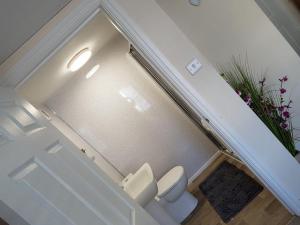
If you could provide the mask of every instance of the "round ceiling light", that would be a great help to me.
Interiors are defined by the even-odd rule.
[[[92,54],[92,52],[87,48],[86,48],[80,51],[75,55],[72,57],[67,66],[68,69],[73,72],[76,71],[82,67],[90,58]]]
[[[200,0],[189,0],[190,4],[194,6],[199,6],[200,4]]]

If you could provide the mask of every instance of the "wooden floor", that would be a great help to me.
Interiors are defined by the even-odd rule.
[[[285,225],[289,224],[293,217],[269,191],[265,187],[264,190],[251,202],[238,214],[229,222],[226,224],[231,225]],[[193,214],[185,224],[186,225],[223,225],[225,224],[220,218],[216,212],[205,198],[201,192],[198,187],[201,182],[205,180],[205,179],[222,161],[226,160],[233,164],[247,173],[247,174],[256,179],[254,175],[247,169],[247,167],[237,161],[230,158],[222,154],[189,186],[189,190],[197,197],[200,203],[198,207]]]
[[[1,217],[0,219],[0,225],[8,225]]]

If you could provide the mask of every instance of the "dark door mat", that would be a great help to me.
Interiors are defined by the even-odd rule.
[[[220,165],[199,187],[210,203],[225,223],[227,223],[261,192],[263,188],[260,184],[250,177],[244,172],[226,161],[223,161]]]

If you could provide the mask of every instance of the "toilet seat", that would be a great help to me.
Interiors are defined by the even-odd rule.
[[[158,190],[158,194],[156,199],[159,203],[168,213],[176,222],[181,223],[184,219],[188,217],[196,207],[198,203],[198,201],[193,195],[186,191],[188,181],[183,166],[177,166],[172,169],[166,174],[157,182]]]
[[[158,188],[158,192],[157,196],[161,198],[163,197],[167,199],[168,200],[172,201],[177,198],[177,195],[179,195],[185,190],[187,183],[187,179],[185,175],[184,168],[181,166],[176,166],[167,173],[159,180],[157,184]]]

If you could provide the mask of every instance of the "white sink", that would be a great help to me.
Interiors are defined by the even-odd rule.
[[[129,174],[122,182],[122,186],[125,191],[126,192],[137,202],[143,207],[147,205],[150,201],[154,199],[157,194],[158,190],[157,183],[153,175],[152,169],[148,163],[146,163],[134,174]]]

